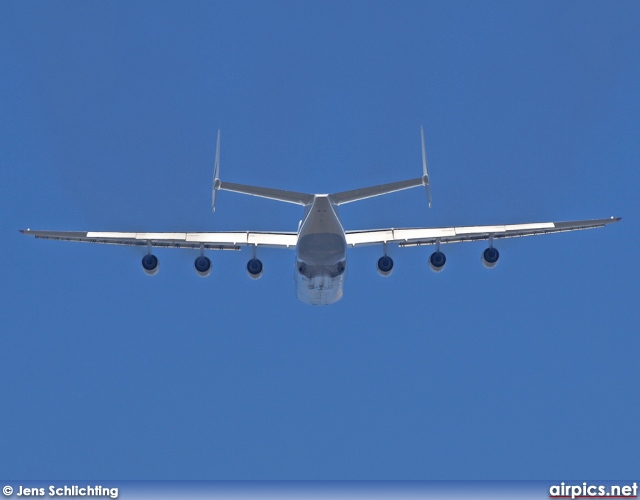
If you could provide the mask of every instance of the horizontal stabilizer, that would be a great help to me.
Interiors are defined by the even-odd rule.
[[[313,195],[304,193],[262,187],[252,186],[241,184],[218,181],[218,189],[271,199],[301,205],[309,205],[313,200]]]
[[[337,205],[348,203],[381,195],[387,194],[423,185],[423,178],[412,179],[374,186],[336,193],[329,196],[331,202]]]

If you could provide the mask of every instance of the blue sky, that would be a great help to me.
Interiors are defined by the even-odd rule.
[[[511,479],[632,478],[640,466],[639,329],[638,201],[640,138],[640,7],[637,2],[192,2],[77,2],[39,3],[0,3],[0,191],[1,216],[0,343],[0,469],[6,478],[201,479]],[[142,272],[140,249],[41,241],[21,236],[17,229],[100,230],[295,230],[302,213],[299,207],[222,192],[211,215],[210,194],[216,131],[222,129],[221,172],[224,180],[309,192],[330,192],[420,176],[420,125],[425,127],[434,205],[430,210],[420,189],[342,207],[341,214],[346,229],[537,222],[623,216],[623,222],[604,229],[499,242],[500,264],[490,272],[480,265],[481,242],[447,246],[448,267],[440,275],[428,271],[429,248],[389,249],[397,265],[390,279],[375,273],[378,246],[351,250],[344,300],[332,306],[313,308],[295,300],[292,251],[263,249],[264,277],[255,283],[244,272],[250,251],[209,253],[215,269],[207,280],[194,274],[192,251],[158,250],[161,272],[151,279]]]

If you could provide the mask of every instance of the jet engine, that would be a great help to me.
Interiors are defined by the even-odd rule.
[[[446,257],[444,253],[439,251],[435,251],[437,252],[432,253],[429,259],[429,264],[432,271],[436,272],[440,272],[444,269],[446,262]]]
[[[246,267],[249,277],[253,279],[258,279],[262,276],[263,272],[263,265],[261,261],[256,258],[252,258],[254,259],[249,260]]]
[[[384,255],[377,261],[377,269],[380,275],[384,276],[388,276],[392,273],[394,264],[392,259],[388,256]]]
[[[211,261],[208,257],[201,255],[195,259],[194,264],[194,268],[197,274],[202,277],[206,277],[210,275],[212,267]]]
[[[483,251],[481,258],[483,264],[485,268],[491,268],[495,267],[497,263],[499,258],[499,254],[498,250],[492,247],[489,247]]]
[[[158,273],[159,269],[159,260],[154,254],[148,254],[143,257],[142,262],[142,266],[145,273],[152,276]]]

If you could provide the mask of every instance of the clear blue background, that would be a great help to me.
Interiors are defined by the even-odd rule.
[[[1,2],[0,7],[0,356],[0,472],[7,478],[197,479],[461,479],[622,478],[636,476],[640,466],[639,329],[638,200],[640,139],[640,5],[636,2],[255,2]],[[264,249],[264,278],[254,283],[243,270],[251,252],[209,252],[216,268],[206,281],[193,272],[194,251],[158,250],[161,272],[151,279],[140,269],[141,249],[42,241],[21,236],[17,229],[182,231],[189,230],[296,230],[301,207],[221,192],[215,215],[209,209],[216,130],[222,129],[222,179],[320,194],[420,176],[420,124],[425,126],[435,206],[427,210],[424,192],[418,189],[342,207],[346,229],[512,223],[623,216],[623,222],[604,229],[499,242],[500,264],[490,272],[480,265],[483,242],[447,246],[448,268],[436,276],[426,266],[431,248],[390,249],[397,268],[388,280],[375,273],[379,246],[350,250],[345,298],[334,306],[313,308],[295,300],[292,251]]]

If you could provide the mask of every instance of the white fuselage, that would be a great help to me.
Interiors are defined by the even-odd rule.
[[[305,216],[299,228],[296,252],[295,278],[298,300],[313,305],[328,305],[341,299],[343,294],[343,285],[346,268],[346,244],[345,233],[337,214],[336,207],[332,204],[327,195],[316,195],[311,204],[306,207]]]

